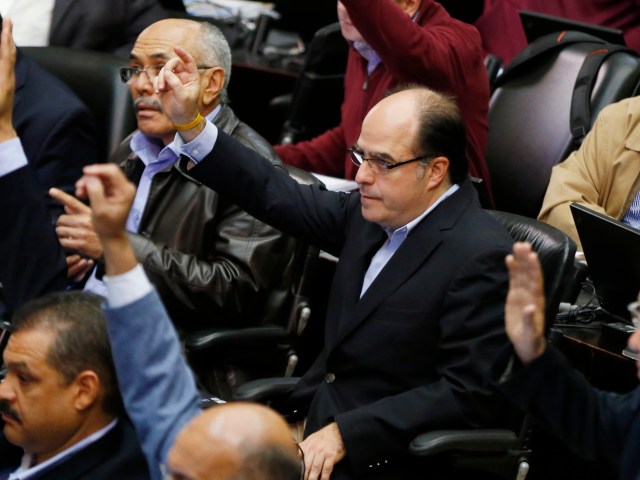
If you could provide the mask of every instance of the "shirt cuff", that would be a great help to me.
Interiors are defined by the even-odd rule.
[[[196,164],[206,157],[214,148],[218,133],[218,129],[213,123],[208,120],[205,120],[206,124],[204,129],[195,139],[188,143],[185,143],[181,136],[177,132],[176,134],[174,142],[180,154],[188,157]]]
[[[107,301],[110,308],[120,308],[140,300],[151,292],[153,288],[144,271],[139,263],[135,268],[123,274],[112,276],[104,275],[103,280],[107,287]]]
[[[28,165],[28,162],[19,138],[18,136],[7,141],[0,143],[0,169],[0,177],[7,175],[15,171]]]

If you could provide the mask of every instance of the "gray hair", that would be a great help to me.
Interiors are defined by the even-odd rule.
[[[232,60],[231,59],[231,51],[227,41],[220,29],[210,23],[205,21],[200,23],[201,45],[200,51],[201,55],[200,62],[208,66],[218,66],[222,68],[225,75],[224,84],[219,96],[222,103],[226,103],[228,100],[227,87],[230,81]]]

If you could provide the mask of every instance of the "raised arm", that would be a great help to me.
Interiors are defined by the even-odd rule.
[[[103,247],[106,270],[105,280],[108,288],[108,305],[105,309],[116,371],[126,410],[133,423],[154,479],[161,479],[160,465],[166,463],[167,454],[178,432],[199,412],[198,403],[199,398],[193,376],[182,355],[177,335],[159,299],[138,264],[125,229],[125,224],[136,189],[124,176],[118,166],[109,164],[85,167],[85,175],[77,184],[77,196],[91,198],[92,220]]]

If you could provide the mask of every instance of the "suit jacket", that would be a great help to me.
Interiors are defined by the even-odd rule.
[[[88,110],[64,84],[18,51],[15,73],[16,81],[13,115],[13,122],[28,161],[28,165],[0,179],[0,201],[3,207],[0,211],[0,281],[4,286],[4,298],[10,309],[50,291],[64,289],[66,275],[66,267],[62,251],[53,228],[52,219],[62,212],[62,207],[48,196],[48,189],[54,186],[72,194],[74,190],[74,183],[82,175],[82,167],[97,160],[94,123]]]
[[[381,227],[362,218],[359,193],[339,194],[314,186],[301,186],[220,132],[213,151],[189,173],[197,179],[228,196],[253,215],[340,258],[333,281],[327,313],[323,351],[294,391],[292,401],[309,402],[306,435],[336,420],[346,448],[347,457],[337,465],[331,479],[372,477],[393,478],[421,478],[406,450],[411,437],[426,430],[487,425],[495,421],[498,404],[483,380],[495,354],[506,342],[503,327],[503,310],[508,280],[503,259],[512,246],[511,236],[480,208],[472,185],[467,180],[457,192],[437,206],[408,236],[360,300],[359,296],[364,275],[372,256],[386,239]]]
[[[126,58],[140,33],[149,25],[163,18],[167,18],[167,14],[156,0],[113,0],[105,1],[83,0],[56,0],[54,6],[52,17],[49,41],[50,45],[110,52]]]
[[[104,437],[80,450],[67,459],[58,464],[44,470],[39,474],[29,478],[35,480],[134,480],[146,480],[150,478],[146,462],[138,443],[134,429],[127,421],[121,420]],[[0,434],[0,452],[4,452],[7,440]],[[7,466],[4,459],[0,465],[0,471]],[[14,463],[13,469],[18,468],[20,462],[18,457],[18,463]]]
[[[582,375],[573,370],[565,358],[549,345],[544,354],[526,367],[522,367],[517,361],[507,362],[512,356],[511,348],[493,366],[492,379],[500,390],[508,399],[531,415],[537,423],[563,440],[567,446],[582,456],[602,462],[618,471],[620,480],[640,480],[640,460],[637,444],[640,433],[640,387],[627,394],[620,394],[600,391],[592,387]]]

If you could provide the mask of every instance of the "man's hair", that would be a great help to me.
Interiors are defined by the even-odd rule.
[[[17,309],[12,319],[13,334],[32,329],[41,329],[56,334],[47,354],[47,361],[61,376],[66,385],[70,384],[81,371],[88,370],[94,371],[99,378],[104,393],[103,410],[108,414],[116,416],[124,411],[118,387],[104,315],[101,306],[103,299],[95,294],[77,291],[53,293],[32,301]]]
[[[257,445],[245,451],[240,461],[240,465],[237,473],[232,480],[298,480],[301,478],[302,466],[300,459],[278,446],[261,445],[260,447]]]
[[[449,161],[449,175],[451,183],[461,183],[468,175],[468,165],[466,155],[466,145],[467,141],[466,130],[454,97],[432,90],[422,85],[416,84],[409,84],[399,86],[387,92],[386,97],[402,91],[411,90],[416,90],[416,106],[418,126],[416,152],[421,155],[440,156],[446,157]]]
[[[199,47],[200,49],[200,55],[199,62],[208,66],[218,66],[222,68],[225,74],[225,78],[223,88],[219,95],[221,102],[226,103],[228,99],[227,87],[231,76],[231,51],[227,41],[220,29],[208,22],[200,22],[201,43]]]

